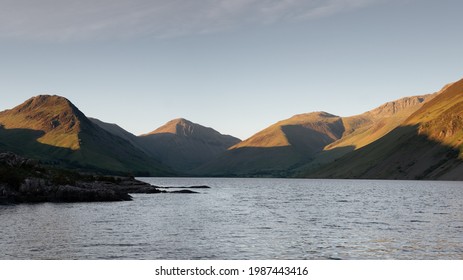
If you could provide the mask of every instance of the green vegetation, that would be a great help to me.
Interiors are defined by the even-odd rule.
[[[81,171],[94,171],[106,174],[113,174],[124,175],[129,174],[155,176],[173,175],[172,171],[124,139],[108,132],[94,124],[67,99],[57,96],[39,96],[30,99],[17,107],[0,113],[0,142],[5,150],[14,152],[21,155],[41,160],[50,166],[73,169]]]
[[[448,179],[452,180],[463,179],[463,162],[461,158],[462,153],[463,125],[463,79],[453,84],[445,87],[441,92],[415,112],[398,127],[379,139],[364,147],[349,153],[330,164],[323,166],[317,170],[307,170],[302,175],[306,177],[329,178],[378,178],[401,179]]]
[[[294,173],[294,169],[310,162],[317,153],[323,150],[326,145],[335,141],[341,137],[344,131],[341,118],[324,112],[317,112],[313,113],[297,115],[277,123],[257,133],[248,139],[232,147],[224,154],[220,157],[194,170],[195,174],[201,175],[224,176],[281,177],[286,177],[290,176]]]
[[[40,96],[33,98],[14,108],[0,113],[0,150],[11,151],[21,155],[40,160],[52,169],[67,169],[96,172],[101,174],[149,176],[172,176],[174,168],[185,174],[201,176],[355,178],[420,179],[463,179],[463,79],[445,87],[437,94],[409,97],[393,101],[360,115],[349,117],[340,117],[323,112],[297,115],[274,124],[243,141],[182,119],[173,120],[149,134],[137,137],[117,126],[89,119],[65,98],[54,96]],[[49,179],[58,184],[71,184],[83,176],[61,171],[51,172]],[[0,174],[9,184],[16,185],[25,178],[25,171],[11,170],[5,165]]]

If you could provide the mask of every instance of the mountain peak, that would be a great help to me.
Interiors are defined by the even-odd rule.
[[[178,118],[170,121],[153,131],[145,135],[164,134],[162,133],[174,134],[179,136],[183,136],[187,137],[194,136],[200,132],[196,130],[210,129],[200,125],[183,118]]]
[[[193,124],[192,122],[184,118],[178,118],[174,119],[168,122],[177,123],[184,123]]]
[[[176,136],[193,139],[199,139],[203,140],[207,139],[215,141],[224,137],[228,139],[226,142],[228,146],[229,142],[235,142],[234,145],[241,140],[234,137],[227,135],[223,135],[219,132],[210,127],[206,127],[183,118],[178,118],[170,121],[153,131],[149,133],[140,136],[160,135],[167,134],[177,135]],[[218,141],[222,143],[222,140]]]
[[[50,105],[65,104],[69,105],[72,103],[66,98],[61,96],[55,95],[38,95],[27,100],[21,105],[20,106],[30,107],[34,108],[39,107],[45,105]]]
[[[55,95],[38,95],[27,100],[23,103],[9,110],[0,113],[0,123],[7,129],[26,129],[40,131],[45,134],[37,140],[42,143],[57,147],[70,148],[74,150],[81,148],[77,134],[81,131],[83,123],[88,125],[89,121],[82,112],[67,99],[63,97]]]
[[[140,140],[145,150],[159,158],[161,162],[176,169],[184,172],[196,167],[209,161],[240,141],[239,139],[228,135],[223,135],[212,128],[203,126],[192,122],[183,118],[179,118],[170,121],[152,132],[141,136]]]
[[[324,111],[316,111],[312,112],[306,113],[295,115],[296,116],[310,116],[323,118],[338,117],[338,116],[332,114]]]
[[[39,111],[55,107],[61,110],[66,110],[75,112],[79,110],[66,98],[61,96],[55,95],[38,95],[27,100],[21,104],[10,110],[16,113],[26,112]]]
[[[323,120],[331,118],[338,118],[340,117],[323,111],[315,111],[317,112],[304,113],[295,115],[290,118],[286,120],[283,121],[285,122],[289,122],[294,124],[294,122],[303,122],[303,123],[307,122],[311,122],[319,120]]]
[[[317,147],[323,142],[325,146],[329,142],[336,140],[341,137],[343,130],[340,117],[321,111],[316,112],[306,113],[295,115],[288,119],[280,121],[255,134],[244,141],[239,143],[231,148],[232,149],[250,147],[271,148],[289,146],[294,146],[293,138],[304,138],[306,142],[302,146],[306,147],[310,146]],[[312,137],[317,134],[317,137]]]

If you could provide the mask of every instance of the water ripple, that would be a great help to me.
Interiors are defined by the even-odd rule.
[[[463,259],[463,244],[461,237],[463,226],[463,188],[459,182],[372,181],[336,180],[182,178],[146,178],[151,184],[168,186],[207,185],[212,188],[199,196],[134,194],[134,201],[117,203],[100,203],[9,205],[0,205],[0,223],[2,227],[2,237],[0,241],[0,258],[5,259]]]

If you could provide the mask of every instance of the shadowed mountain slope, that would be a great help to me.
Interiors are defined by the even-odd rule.
[[[463,79],[443,88],[433,99],[427,102],[419,109],[410,116],[398,127],[379,139],[364,147],[350,153],[317,171],[306,172],[307,177],[336,178],[371,178],[394,179],[444,179],[463,180],[463,167],[462,163],[463,151]]]
[[[343,123],[346,130],[341,139],[325,147],[325,150],[330,150],[336,148],[348,146],[352,146],[356,149],[360,148],[382,137],[397,127],[426,102],[432,99],[436,94],[426,95],[407,97],[386,103],[377,108],[359,115],[343,118]]]
[[[139,138],[135,135],[129,132],[118,125],[116,124],[111,123],[107,123],[95,118],[89,118],[90,121],[105,130],[113,135],[115,135],[127,141],[135,147],[141,150],[146,152],[139,142]]]
[[[105,130],[94,124],[78,109],[67,99],[59,96],[41,95],[30,99],[13,109],[0,112],[0,141],[5,150],[12,151],[21,155],[43,160],[51,164],[56,164],[86,170],[97,170],[108,173],[128,173],[150,175],[165,175],[172,174],[169,170],[124,139]]]
[[[171,175],[173,169],[184,175],[207,176],[240,176],[342,178],[423,179],[463,179],[463,79],[445,87],[436,94],[407,97],[390,102],[365,113],[349,117],[341,117],[322,112],[317,112],[297,115],[268,127],[242,142],[238,139],[183,119],[175,119],[152,132],[141,136],[135,136],[115,124],[105,123],[95,119],[89,119],[67,99],[57,96],[37,96],[10,110],[0,112],[0,151],[11,151],[24,156],[40,159],[50,164],[87,170],[99,170],[106,173],[128,173],[156,176]]]
[[[416,96],[402,98],[394,101],[388,102],[374,109],[358,115],[342,118],[345,131],[342,137],[338,140],[324,147],[323,151],[317,154],[311,162],[297,169],[306,173],[309,170],[316,170],[321,166],[327,164],[352,151],[365,146],[379,139],[400,125],[412,114],[423,106],[427,102],[436,96],[438,93]]]
[[[319,112],[297,115],[289,119],[281,121],[259,132],[248,139],[232,147],[219,158],[194,170],[196,174],[216,176],[275,176],[280,177],[291,176],[301,171],[312,170],[331,162],[344,155],[354,150],[362,147],[384,136],[398,126],[408,117],[425,103],[433,98],[435,95],[428,95],[408,97],[386,103],[377,108],[362,114],[350,117],[339,117],[323,112]]]
[[[277,123],[259,132],[248,139],[232,147],[217,159],[204,165],[193,171],[197,174],[205,174],[215,176],[286,176],[288,172],[293,168],[309,161],[313,155],[322,150],[327,145],[340,138],[344,132],[344,129],[341,118],[324,112],[317,112],[313,113],[297,115]]]
[[[164,164],[182,172],[187,172],[192,169],[213,159],[240,141],[239,139],[228,135],[223,135],[211,128],[202,126],[184,119],[180,118],[169,122],[150,133],[138,137],[138,142],[149,154],[158,159]]]

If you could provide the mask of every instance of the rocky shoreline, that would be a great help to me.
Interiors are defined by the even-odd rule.
[[[66,170],[48,169],[42,166],[37,162],[33,160],[21,157],[9,152],[4,153],[0,153],[0,203],[26,203],[49,202],[92,202],[115,201],[125,201],[132,200],[131,193],[147,193],[151,194],[168,192],[150,184],[137,180],[132,177],[105,176],[82,174]],[[193,191],[183,190],[181,191],[172,191],[169,193],[196,193]]]

